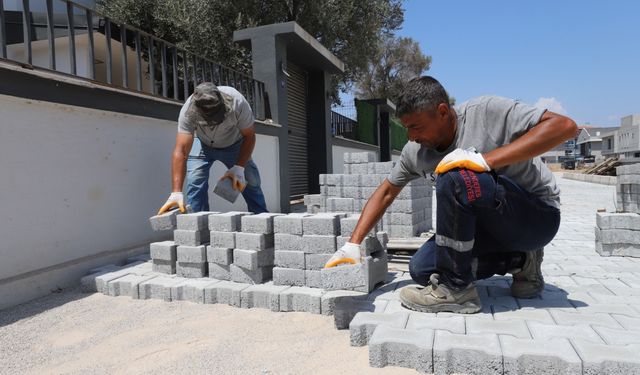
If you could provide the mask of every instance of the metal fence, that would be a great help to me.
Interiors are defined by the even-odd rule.
[[[42,15],[30,12],[30,0],[22,0],[21,22],[22,26],[22,37],[20,42],[8,40],[8,17],[19,12],[4,11],[4,1],[0,0],[0,60],[7,60],[33,67],[33,43],[38,41],[38,35],[42,28],[46,28],[48,64],[38,67],[61,74],[70,74],[77,77],[133,91],[180,101],[184,101],[198,84],[207,81],[220,85],[232,86],[242,93],[252,106],[256,118],[261,119],[270,117],[264,83],[256,80],[247,75],[219,64],[131,26],[110,19],[89,8],[69,0],[46,0],[46,12]],[[100,80],[96,80],[96,47],[94,41],[96,32],[105,36],[105,63],[106,76]],[[76,35],[87,35],[88,70],[85,77],[78,74],[78,54],[76,48]],[[56,68],[56,40],[66,37],[68,42],[69,67],[65,73]],[[120,65],[122,78],[116,83],[114,79],[114,56],[113,43],[114,39],[119,45],[121,57]],[[7,46],[23,43],[24,61],[9,58]],[[132,65],[128,56],[130,51],[134,51],[135,82],[130,82],[128,73]],[[58,4],[62,2],[67,14],[54,14],[54,1]],[[150,81],[149,90],[143,90],[143,79]],[[40,15],[44,22],[33,22]],[[147,65],[147,70],[143,73],[143,60]],[[60,18],[65,21],[61,25]]]
[[[359,141],[358,136],[358,125],[357,121],[336,112],[331,111],[331,124],[332,134],[336,136],[342,136],[342,137],[354,140]]]

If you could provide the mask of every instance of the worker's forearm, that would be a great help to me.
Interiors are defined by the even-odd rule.
[[[255,146],[256,140],[255,134],[251,136],[244,137],[240,149],[238,159],[236,165],[240,166],[245,167],[249,159],[250,159]]]
[[[484,159],[491,168],[495,169],[530,159],[536,156],[540,155],[574,136],[576,127],[573,121],[565,117],[553,118],[542,122],[513,142],[483,154]]]
[[[172,192],[181,192],[183,185],[186,172],[186,168],[187,156],[184,152],[178,151],[174,151],[172,158]]]
[[[386,210],[394,200],[396,195],[391,192],[383,185],[389,182],[384,182],[374,193],[368,200],[362,211],[361,215],[349,241],[350,243],[360,244],[375,225],[381,218]]]

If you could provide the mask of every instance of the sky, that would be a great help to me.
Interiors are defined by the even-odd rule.
[[[438,79],[459,104],[479,95],[498,95],[516,99],[567,115],[580,125],[605,126],[620,126],[620,117],[640,112],[640,0],[439,0],[406,0],[403,27],[396,35],[410,37],[419,42],[423,53],[432,57],[432,65],[426,73]]]

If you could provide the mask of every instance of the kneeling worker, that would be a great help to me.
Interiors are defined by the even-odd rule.
[[[259,213],[267,211],[264,195],[261,188],[259,172],[251,157],[256,141],[253,112],[244,96],[232,87],[216,86],[212,83],[206,82],[196,86],[193,94],[185,102],[180,112],[175,146],[172,158],[172,192],[166,202],[160,209],[158,214],[164,213],[173,207],[178,206],[181,212],[186,212],[182,190],[186,170],[187,178],[187,204],[191,206],[192,212],[209,211],[208,190],[209,170],[217,159],[229,169],[222,178],[231,178],[234,189],[241,191],[250,212]]]
[[[409,265],[411,277],[418,285],[404,287],[399,294],[404,307],[423,312],[442,312],[475,313],[483,307],[473,282],[499,274],[512,273],[511,293],[518,298],[533,298],[542,292],[544,285],[541,269],[543,247],[554,238],[560,224],[559,191],[552,173],[538,156],[574,136],[577,128],[575,122],[564,116],[508,99],[492,96],[479,97],[464,103],[457,109],[450,107],[447,93],[436,79],[427,76],[410,80],[397,104],[397,115],[408,132],[409,140],[390,174],[369,199],[349,242],[336,252],[324,267],[332,267],[344,262],[360,262],[359,244],[408,182],[436,173],[435,187],[437,203],[436,234],[413,255]]]

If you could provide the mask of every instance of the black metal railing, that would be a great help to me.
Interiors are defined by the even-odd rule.
[[[7,17],[13,12],[5,11],[3,1],[0,0],[0,60],[7,60],[78,77],[120,88],[179,101],[184,101],[198,84],[207,81],[220,85],[232,86],[244,95],[251,105],[256,118],[263,119],[270,117],[267,98],[264,83],[244,74],[186,50],[134,27],[112,20],[89,8],[69,0],[46,0],[46,12],[42,14],[30,12],[30,0],[22,0],[21,22],[22,26],[23,61],[9,56],[8,47],[21,44],[8,39]],[[34,64],[33,43],[38,41],[38,31],[46,30],[48,63]],[[84,75],[78,74],[78,54],[76,48],[76,36],[85,34],[87,41],[87,69]],[[95,33],[104,35],[104,46],[105,62],[104,74],[97,78],[96,65],[103,62],[96,62]],[[56,41],[64,37],[68,39],[68,69],[56,65]],[[114,67],[117,63],[114,59],[113,40],[120,44],[121,54],[120,68],[122,73],[118,83],[114,78]],[[129,54],[134,52],[135,76],[135,86],[130,82],[129,71],[131,65]],[[66,8],[66,15],[56,14],[54,10],[54,2],[63,3]],[[15,30],[20,25],[13,24]],[[43,22],[37,22],[39,17]],[[64,24],[59,23],[64,18]]]
[[[331,111],[331,124],[332,134],[336,136],[342,136],[342,137],[354,140],[359,141],[358,136],[358,125],[357,121],[338,113],[334,111]]]

